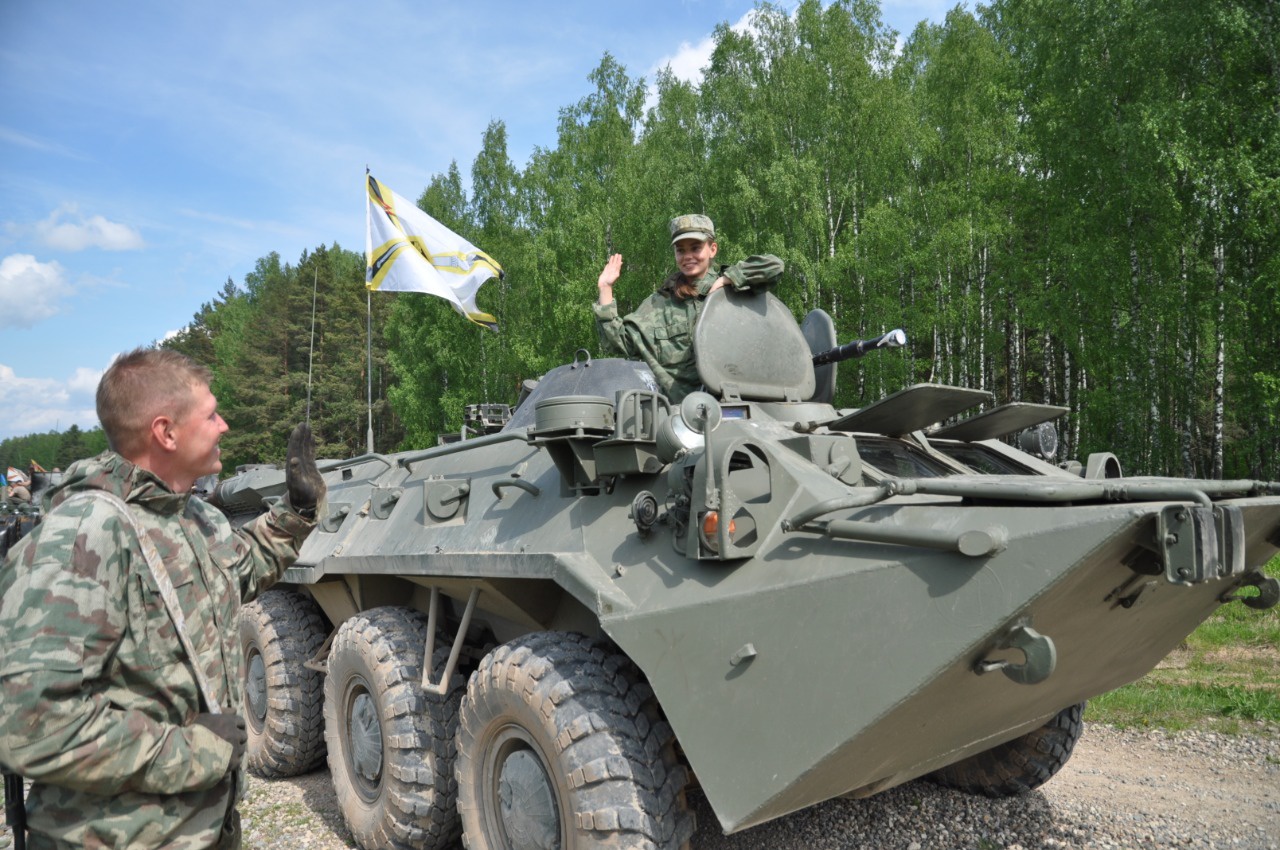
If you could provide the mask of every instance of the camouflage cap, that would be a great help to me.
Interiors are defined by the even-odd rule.
[[[714,225],[709,217],[699,214],[688,214],[671,219],[669,226],[672,245],[682,239],[696,239],[700,241],[709,241],[715,239]]]

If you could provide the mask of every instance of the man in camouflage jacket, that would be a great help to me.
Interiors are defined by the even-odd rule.
[[[46,496],[46,519],[7,557],[0,579],[0,763],[32,780],[27,807],[30,848],[194,848],[239,846],[239,775],[244,743],[238,614],[239,606],[269,586],[293,562],[324,494],[309,429],[301,425],[290,439],[290,499],[234,533],[222,512],[189,494],[196,477],[221,470],[217,440],[227,430],[208,387],[208,371],[175,352],[138,350],[120,357],[105,374],[98,392],[98,412],[113,450],[71,466],[62,485]],[[221,714],[211,713],[131,526],[109,502],[95,498],[58,507],[75,493],[101,490],[122,498],[159,553],[174,586],[189,638]]]
[[[678,270],[633,313],[621,318],[613,295],[613,287],[621,272],[622,254],[612,255],[598,278],[599,299],[594,310],[601,341],[605,348],[626,357],[641,360],[649,366],[663,391],[674,404],[701,386],[692,345],[693,333],[706,296],[727,284],[739,292],[760,289],[776,284],[784,270],[783,261],[772,255],[757,255],[732,265],[713,270],[712,261],[718,252],[713,223],[706,215],[682,215],[670,221],[669,230]]]

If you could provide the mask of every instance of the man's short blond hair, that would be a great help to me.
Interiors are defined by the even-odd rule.
[[[108,367],[99,384],[96,395],[97,414],[111,449],[127,457],[140,452],[147,444],[151,424],[157,416],[166,415],[175,421],[181,421],[195,404],[194,388],[210,384],[212,374],[208,368],[183,354],[171,350],[138,348],[121,355]]]

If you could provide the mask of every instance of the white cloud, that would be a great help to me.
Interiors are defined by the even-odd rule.
[[[65,402],[69,397],[67,390],[57,380],[42,378],[19,378],[11,367],[0,363],[0,405],[7,408],[22,396],[39,395],[56,402]]]
[[[61,308],[61,301],[70,294],[71,288],[65,279],[64,269],[56,262],[42,263],[30,254],[12,254],[0,260],[0,328],[29,328],[57,314]]]
[[[652,77],[657,71],[669,67],[677,78],[696,85],[701,83],[703,71],[710,63],[715,44],[714,34],[709,34],[694,45],[683,41],[675,54],[663,57],[656,62],[648,75]],[[735,32],[742,33],[755,32],[756,9],[744,14],[731,28]]]
[[[79,251],[94,247],[112,251],[136,250],[145,246],[141,235],[130,226],[110,221],[97,214],[86,219],[80,215],[76,204],[63,204],[52,212],[48,218],[36,224],[36,233],[46,246],[59,250]],[[77,220],[73,221],[63,219],[74,215]]]
[[[3,423],[0,427],[0,439],[16,436],[53,431],[64,431],[74,424],[85,430],[96,427],[98,423],[94,402],[94,393],[102,372],[83,368],[77,369],[72,377],[65,382],[49,378],[23,378],[18,376],[11,367],[0,363],[0,408],[4,412]]]
[[[652,82],[659,71],[668,68],[676,78],[697,86],[701,84],[704,70],[710,63],[716,42],[714,34],[709,34],[696,43],[682,42],[675,53],[661,58],[654,63],[647,76],[650,81],[645,106],[646,111],[657,105],[657,87]],[[755,20],[758,12],[754,9],[744,14],[735,24],[731,25],[732,30],[739,33],[754,33],[756,29]]]
[[[676,53],[670,56],[664,57],[656,63],[655,71],[667,66],[678,79],[695,84],[700,83],[703,70],[709,63],[715,44],[714,36],[707,36],[696,44],[682,42]]]
[[[67,383],[68,389],[73,393],[96,395],[97,387],[105,369],[92,369],[84,367],[78,367]]]

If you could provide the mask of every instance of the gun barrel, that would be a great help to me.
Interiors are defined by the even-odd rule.
[[[869,351],[885,348],[902,347],[906,342],[906,334],[900,329],[895,329],[879,337],[865,340],[854,340],[832,349],[813,355],[812,361],[815,366],[838,362],[863,356]]]

